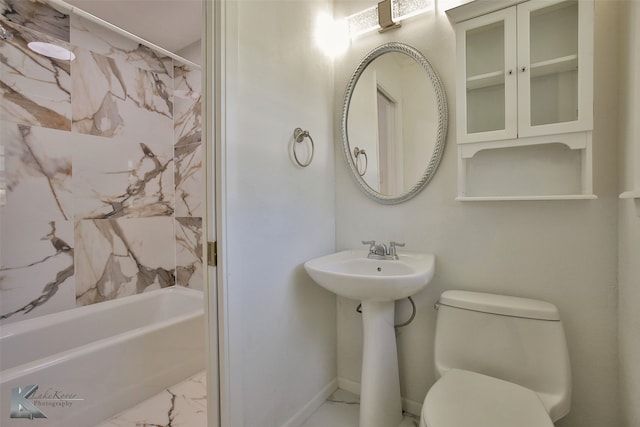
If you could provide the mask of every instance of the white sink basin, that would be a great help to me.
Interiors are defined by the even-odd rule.
[[[434,275],[435,259],[433,255],[407,252],[400,252],[398,260],[376,260],[367,258],[368,250],[347,250],[307,261],[304,265],[306,270],[313,280],[323,287],[341,296],[362,301],[391,301],[405,298],[415,294],[424,288]]]
[[[368,250],[347,250],[307,261],[304,265],[307,272],[319,285],[341,296],[362,301],[363,333],[363,358],[362,365],[359,427],[397,427],[402,420],[402,410],[396,339],[394,328],[395,301],[415,294],[424,288],[434,275],[435,259],[433,255],[407,252],[401,251],[398,260],[376,260],[367,258]]]

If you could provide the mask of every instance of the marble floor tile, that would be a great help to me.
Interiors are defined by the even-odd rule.
[[[167,426],[176,427],[198,427],[207,425],[206,378],[204,371],[186,380],[111,418],[95,427],[125,427],[150,426],[163,427]]]
[[[164,427],[168,426],[177,427],[195,427],[206,426],[206,372],[202,372],[125,411],[100,424],[95,427],[126,427],[147,426]],[[359,427],[359,396],[343,390],[337,390],[301,427]],[[399,427],[419,427],[419,417],[406,413]]]
[[[342,390],[338,390],[304,423],[302,427],[358,427],[359,415],[359,408],[360,408],[358,396],[349,393]]]
[[[360,408],[359,401],[359,396],[343,390],[337,390],[301,427],[359,427],[359,412]],[[398,427],[419,427],[419,418],[411,414],[405,413],[403,420]]]

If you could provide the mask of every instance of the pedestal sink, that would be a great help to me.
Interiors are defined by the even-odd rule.
[[[362,301],[364,338],[360,404],[360,427],[396,427],[402,422],[402,413],[397,352],[394,324],[395,301],[412,295],[423,289],[433,277],[435,265],[434,255],[405,252],[400,253],[398,260],[379,260],[367,258],[368,250],[347,250],[311,260],[304,264],[306,270],[313,280],[321,286],[341,296]]]

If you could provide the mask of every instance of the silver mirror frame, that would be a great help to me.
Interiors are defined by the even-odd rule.
[[[448,126],[448,109],[444,87],[438,75],[427,58],[414,48],[405,44],[397,42],[390,42],[377,47],[368,53],[355,70],[346,88],[341,120],[341,130],[344,155],[353,177],[364,193],[373,200],[383,204],[397,204],[409,200],[418,194],[433,177],[440,162],[443,154],[446,141]],[[351,100],[356,84],[367,66],[378,57],[389,52],[398,52],[408,55],[421,65],[431,82],[436,96],[438,111],[438,124],[434,151],[424,172],[416,184],[407,191],[399,195],[386,195],[378,192],[370,187],[359,173],[356,166],[350,150],[348,136],[348,117]]]

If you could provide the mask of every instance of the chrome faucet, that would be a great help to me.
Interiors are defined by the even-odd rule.
[[[367,257],[371,259],[386,260],[395,260],[399,259],[397,252],[397,247],[403,247],[406,245],[403,243],[399,243],[391,241],[388,247],[385,243],[376,244],[375,239],[370,241],[362,241],[362,243],[369,246],[369,252]]]
[[[405,243],[400,243],[392,241],[391,240],[389,247],[389,255],[394,258],[392,259],[397,259],[399,258],[397,254],[397,247],[404,247],[405,245]]]

